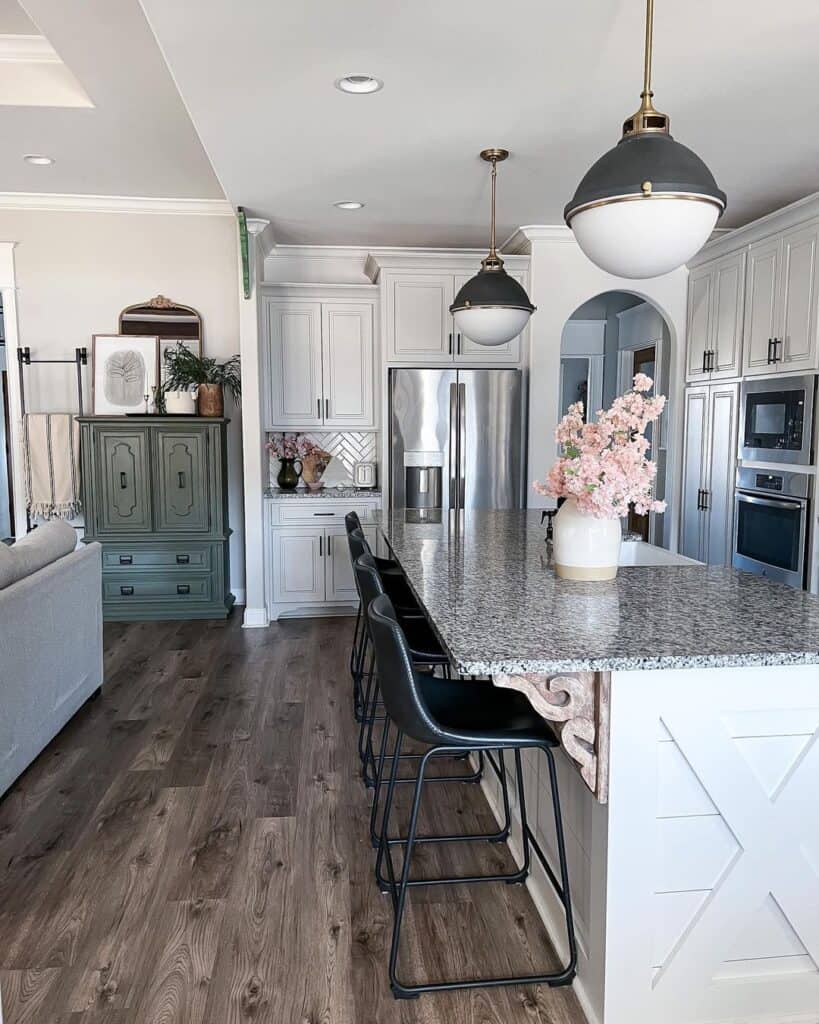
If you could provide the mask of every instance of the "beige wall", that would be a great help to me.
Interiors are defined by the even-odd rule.
[[[239,351],[239,327],[236,225],[232,216],[34,211],[0,211],[0,241],[16,243],[14,251],[19,345],[31,347],[33,358],[72,358],[75,347],[90,346],[93,333],[116,333],[119,310],[160,293],[197,309],[204,319],[204,353],[223,358]],[[231,543],[231,581],[233,588],[244,589],[244,573],[241,428],[237,409],[229,407],[229,471],[230,519],[234,533]],[[30,411],[57,411],[77,408],[73,367],[33,367],[27,372],[26,401]],[[91,379],[89,366],[85,377],[89,399]]]

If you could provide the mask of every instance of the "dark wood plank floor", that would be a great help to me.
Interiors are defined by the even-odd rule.
[[[243,631],[235,615],[226,623],[109,624],[106,628],[106,680],[103,698],[86,705],[0,802],[0,985],[5,1024],[462,1024],[578,1024],[584,1020],[571,990],[540,988],[428,995],[416,1001],[395,1003],[385,974],[392,913],[372,880],[373,852],[367,839],[368,797],[358,778],[346,665],[352,619],[291,620],[264,630]],[[414,891],[406,927],[405,975],[433,977],[488,970],[525,972],[555,960],[525,889],[489,885]],[[437,785],[426,809],[428,828],[489,828],[493,822],[478,786]],[[454,849],[421,848],[418,870],[469,870],[510,863],[506,849],[475,844]]]

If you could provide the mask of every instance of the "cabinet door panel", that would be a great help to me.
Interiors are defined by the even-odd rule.
[[[303,302],[279,300],[268,300],[266,304],[266,365],[268,401],[268,426],[275,427],[291,426],[314,426],[323,424],[322,390],[321,307],[320,302]]]
[[[102,429],[97,432],[98,454],[100,459],[101,501],[98,511],[98,528],[101,533],[113,532],[146,533],[151,532],[152,524],[149,479],[147,433]]]
[[[687,380],[705,380],[710,375],[704,369],[706,350],[711,347],[712,297],[714,273],[710,267],[697,269],[690,274],[688,287],[687,338]]]
[[[324,530],[309,528],[286,528],[273,531],[273,580],[274,600],[278,603],[317,603],[325,600],[324,551]]]
[[[782,271],[781,343],[778,347],[779,362],[776,368],[788,371],[815,368],[817,351],[817,240],[819,236],[819,227],[812,225],[785,234],[783,238]]]
[[[371,305],[335,304],[325,303],[322,307],[322,340],[324,424],[335,427],[374,427],[373,334],[373,311]]]
[[[454,333],[454,349],[456,362],[471,363],[486,363],[494,365],[519,364],[521,360],[522,342],[525,332],[502,345],[492,347],[477,344],[456,330],[453,319],[452,326]],[[472,275],[455,275],[453,292],[455,296],[462,286]],[[511,271],[510,275],[521,282],[525,281],[525,275]]]
[[[345,527],[329,527],[325,531],[326,546],[324,550],[326,570],[326,601],[346,601],[357,602],[358,598],[349,551]],[[376,531],[371,527],[366,527],[362,529],[371,547],[375,552],[377,543]]]
[[[155,443],[154,456],[156,469],[155,508],[156,531],[207,532],[210,528],[210,503],[206,456],[207,438],[203,433],[185,432],[158,428],[154,430]]]
[[[708,387],[696,387],[687,389],[685,399],[685,412],[682,505],[682,516],[680,542],[681,552],[688,557],[704,560],[704,513],[697,508],[700,489],[705,486],[707,441]]]
[[[387,303],[386,320],[389,359],[401,361],[423,361],[427,363],[450,363],[453,358],[452,320],[449,310],[453,295],[453,276],[449,274],[432,275],[388,274],[387,279]]]
[[[719,261],[714,270],[712,328],[712,338],[710,347],[713,351],[713,370],[710,375],[712,381],[722,379],[739,377],[741,373],[741,358],[745,273],[745,253],[738,253]]]
[[[772,239],[751,245],[748,254],[746,285],[744,331],[744,362],[745,372],[751,374],[767,374],[774,371],[768,360],[769,340],[776,336],[778,275],[781,262],[781,239]]]
[[[706,561],[711,565],[730,565],[732,560],[732,532],[735,476],[737,457],[737,431],[738,385],[724,385],[712,387],[709,394],[708,467],[708,478],[705,484],[708,494]]]

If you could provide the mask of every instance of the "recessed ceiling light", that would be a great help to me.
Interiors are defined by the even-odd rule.
[[[349,211],[362,209],[365,205],[363,202],[355,201],[340,201],[333,204],[336,207],[340,209]]]
[[[349,74],[340,78],[335,81],[335,86],[340,90],[347,93],[356,94],[367,94],[376,92],[383,88],[383,82],[379,79],[369,75],[363,74]]]
[[[54,164],[54,159],[45,155],[30,154],[23,157],[24,161],[30,164],[44,166]]]

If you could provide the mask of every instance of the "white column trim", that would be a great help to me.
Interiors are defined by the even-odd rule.
[[[20,395],[17,354],[20,344],[16,297],[16,283],[14,253],[16,242],[0,242],[0,292],[2,292],[6,353],[9,406],[11,467],[15,537],[25,536],[27,528],[23,458],[21,399]]]

